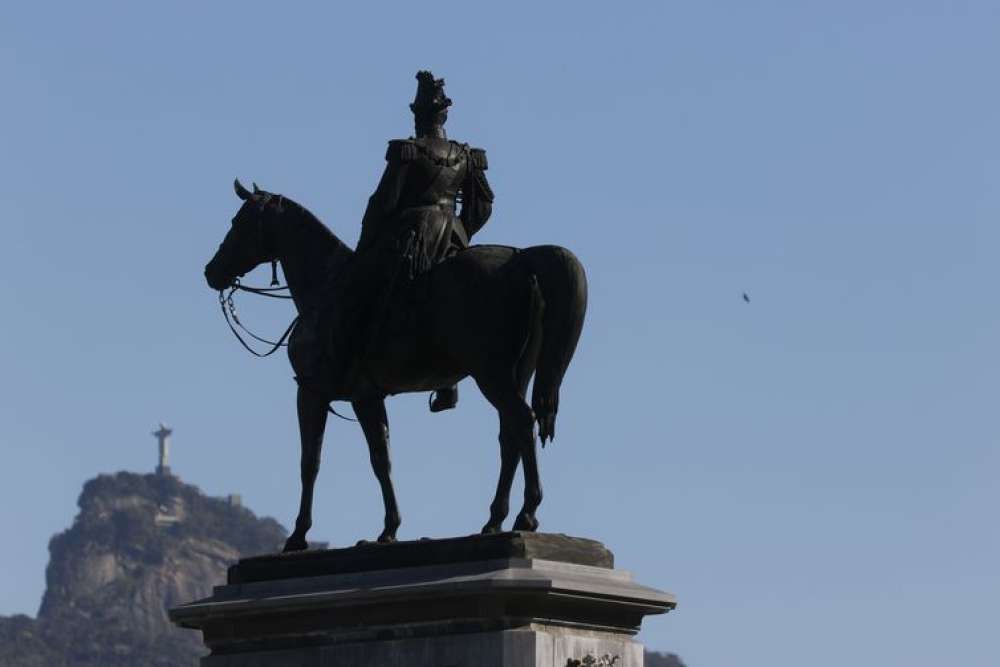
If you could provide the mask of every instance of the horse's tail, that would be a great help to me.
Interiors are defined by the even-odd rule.
[[[531,405],[539,426],[539,435],[543,445],[554,438],[560,386],[576,348],[584,321],[587,303],[587,282],[583,266],[571,251],[558,246],[537,246],[523,251],[536,279],[541,296],[541,344],[537,360]]]

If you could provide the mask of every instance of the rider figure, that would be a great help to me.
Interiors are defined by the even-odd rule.
[[[387,165],[375,192],[370,198],[364,215],[357,253],[390,243],[407,277],[413,279],[457,251],[468,246],[471,238],[490,218],[494,198],[484,172],[487,168],[486,151],[448,140],[444,127],[451,100],[444,94],[444,80],[434,78],[430,71],[421,71],[417,73],[418,87],[416,97],[410,107],[415,119],[415,138],[390,141],[386,156]],[[431,404],[432,413],[452,408],[457,404],[457,386],[437,390]],[[462,209],[455,213],[460,200]]]

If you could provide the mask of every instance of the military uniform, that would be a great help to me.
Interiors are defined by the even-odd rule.
[[[492,211],[493,193],[484,174],[488,166],[485,151],[439,137],[423,137],[414,139],[390,141],[386,155],[387,164],[377,189],[370,199],[362,223],[362,232],[357,248],[359,253],[387,243],[396,249],[409,278],[416,277],[457,250],[468,246],[471,238],[488,220]],[[456,213],[459,197],[462,209]]]

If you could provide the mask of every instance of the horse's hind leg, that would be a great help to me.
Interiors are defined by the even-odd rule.
[[[501,419],[500,447],[501,451],[501,468],[495,496],[490,506],[490,518],[482,530],[484,534],[501,532],[503,522],[509,512],[509,498],[513,480],[520,458],[520,452],[513,438],[505,437],[503,420]]]
[[[381,489],[385,510],[384,528],[377,540],[382,543],[395,542],[397,530],[401,521],[391,476],[391,465],[389,445],[389,430],[383,397],[363,399],[351,402],[365,435],[369,448],[371,464]]]
[[[300,506],[293,533],[289,536],[284,547],[284,552],[305,550],[308,546],[306,535],[312,524],[311,517],[314,487],[319,468],[321,451],[327,416],[327,403],[319,393],[304,387],[299,386],[297,397],[297,406],[301,443],[301,495]]]
[[[534,447],[533,413],[524,399],[524,389],[516,387],[508,381],[503,383],[477,379],[480,387],[486,397],[498,411],[500,419],[501,468],[495,497],[490,507],[490,517],[482,532],[494,533],[502,530],[502,523],[509,511],[509,498],[514,475],[518,464],[527,449]],[[531,503],[531,518],[541,499],[540,483],[529,489],[529,483],[526,475],[525,508]],[[518,530],[535,530],[531,528],[514,526]],[[535,466],[535,480],[537,483],[537,466]],[[523,508],[521,514],[526,514]],[[518,521],[522,523],[520,515]]]
[[[524,504],[513,525],[513,531],[536,531],[539,525],[535,513],[542,500],[542,491],[536,455],[537,451],[532,424],[532,432],[530,440],[525,442],[522,451],[522,459],[525,483],[524,496]]]

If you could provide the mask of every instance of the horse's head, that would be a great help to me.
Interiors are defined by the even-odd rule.
[[[232,221],[232,225],[216,253],[206,266],[205,277],[210,287],[217,290],[225,288],[258,265],[275,259],[277,253],[275,229],[278,215],[282,212],[282,196],[259,190],[254,183],[254,191],[250,192],[236,180],[234,184],[236,193],[243,203]]]

